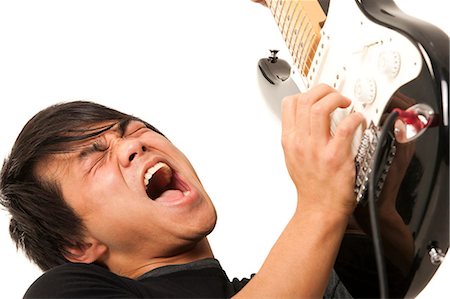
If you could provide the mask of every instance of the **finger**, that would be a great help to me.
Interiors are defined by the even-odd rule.
[[[351,113],[340,122],[337,127],[335,133],[334,137],[330,140],[330,145],[336,153],[344,157],[352,154],[352,145],[355,134],[357,130],[360,125],[364,128],[365,119],[361,113]]]
[[[332,92],[319,101],[314,104],[311,109],[311,136],[315,141],[320,142],[328,142],[330,137],[330,114],[338,108],[343,108],[347,107],[352,103],[349,99],[343,96],[336,92]]]
[[[287,135],[289,131],[290,132],[295,128],[296,116],[296,107],[297,101],[294,96],[290,96],[283,98],[281,106],[282,124],[282,132],[283,136]]]
[[[310,135],[311,129],[311,107],[327,95],[336,91],[329,86],[324,84],[321,84],[316,86],[308,91],[300,95],[298,99],[299,103],[297,105],[297,125],[303,132],[302,137],[306,137]]]
[[[250,0],[256,3],[263,4],[261,5],[267,6],[267,4],[265,0]]]
[[[310,107],[327,95],[331,93],[336,92],[336,90],[325,84],[320,84],[316,86],[305,92],[301,94],[301,101],[303,102]]]

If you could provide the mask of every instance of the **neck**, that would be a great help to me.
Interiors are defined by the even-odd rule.
[[[288,1],[270,0],[266,0],[266,4],[270,9],[288,47],[294,63],[303,76],[307,76],[312,63],[313,58],[321,38],[321,29],[326,19],[326,16],[318,0],[294,0]]]
[[[213,254],[208,241],[204,238],[193,247],[187,250],[185,250],[177,254],[169,256],[155,257],[150,258],[143,261],[138,264],[134,264],[132,268],[124,269],[119,269],[117,270],[110,267],[110,271],[111,271],[119,275],[134,279],[142,275],[147,272],[160,267],[169,265],[184,264],[207,258],[212,258]]]

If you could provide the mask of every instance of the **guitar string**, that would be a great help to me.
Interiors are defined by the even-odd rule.
[[[292,22],[293,18],[291,18],[291,22],[290,20],[289,25],[287,30],[287,34],[286,39],[288,36],[290,28],[293,28],[292,29],[289,41],[286,40],[288,47],[290,47],[293,34],[292,36],[292,34],[295,29],[295,25],[297,22],[301,11],[301,7],[299,13],[296,14],[296,17],[294,22]],[[293,11],[294,15],[297,11],[297,9],[300,3],[299,1],[296,1],[296,5]],[[293,26],[291,27],[291,23]]]
[[[280,14],[278,24],[278,25],[281,30],[281,25],[280,23],[282,15],[285,5],[287,1],[284,1],[280,0],[282,4],[280,10]],[[285,21],[284,19],[283,21]]]
[[[297,41],[300,34],[298,28],[302,28],[305,20],[305,16],[303,14],[303,17],[300,22],[299,26],[296,26],[295,29],[295,36],[294,43],[288,46],[291,51],[292,56],[295,60],[297,49]],[[303,10],[302,10],[298,12],[298,16],[299,18],[301,14],[302,15]],[[295,25],[297,25],[296,23]]]
[[[304,15],[302,20],[301,18],[300,25],[301,26],[297,26],[297,23],[299,19],[300,15],[302,15],[303,9],[300,9],[297,15],[296,22],[294,23],[293,32],[294,33],[291,37],[290,42],[288,46],[290,50],[292,56],[295,57],[295,46],[296,46],[299,34],[298,28],[301,27],[304,21],[305,16]],[[292,44],[292,36],[296,36],[293,42]]]
[[[302,50],[301,57],[304,57],[302,67],[304,67],[306,63],[307,64],[307,68],[312,66],[313,61],[310,59],[309,58],[311,54],[311,49],[312,41],[315,40],[316,34],[313,30],[313,28],[311,27],[306,38],[305,44]],[[305,54],[305,50],[307,50],[306,52]],[[313,55],[315,54],[313,53],[312,53]],[[305,58],[306,56],[306,60]]]
[[[305,42],[310,33],[311,33],[312,27],[309,23],[306,23],[305,26],[305,30],[303,30],[302,35],[300,38],[299,45],[297,48],[297,52],[295,56],[296,60],[296,64],[300,64],[300,60],[303,58],[303,54],[306,47],[305,46]],[[310,30],[307,32],[308,28]],[[298,50],[300,50],[300,54],[298,51]],[[305,35],[306,32],[306,37]]]
[[[286,11],[286,13],[283,19],[283,25],[281,29],[282,34],[286,33],[285,32],[285,27],[286,23],[290,23],[290,17],[289,13],[293,2],[291,1],[289,1],[289,5]],[[285,21],[287,20],[288,22]]]

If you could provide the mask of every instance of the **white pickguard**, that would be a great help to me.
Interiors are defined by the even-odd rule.
[[[302,91],[320,83],[325,83],[333,87],[352,100],[352,106],[348,108],[363,113],[368,124],[373,123],[378,126],[382,114],[387,103],[398,88],[417,77],[422,67],[421,54],[414,44],[404,36],[393,30],[374,23],[365,16],[353,0],[330,1],[328,14],[323,28],[320,43],[307,77],[300,76],[298,70],[294,69],[292,77]],[[347,111],[337,111],[332,118],[332,132]],[[360,136],[356,136],[353,147],[355,154],[359,145]]]

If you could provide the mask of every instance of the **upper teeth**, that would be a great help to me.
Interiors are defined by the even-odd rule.
[[[171,170],[168,165],[162,162],[158,162],[153,166],[148,169],[144,176],[144,180],[145,186],[147,186],[150,180],[155,173],[160,169],[164,167],[166,167],[167,171],[170,172],[171,172]]]

